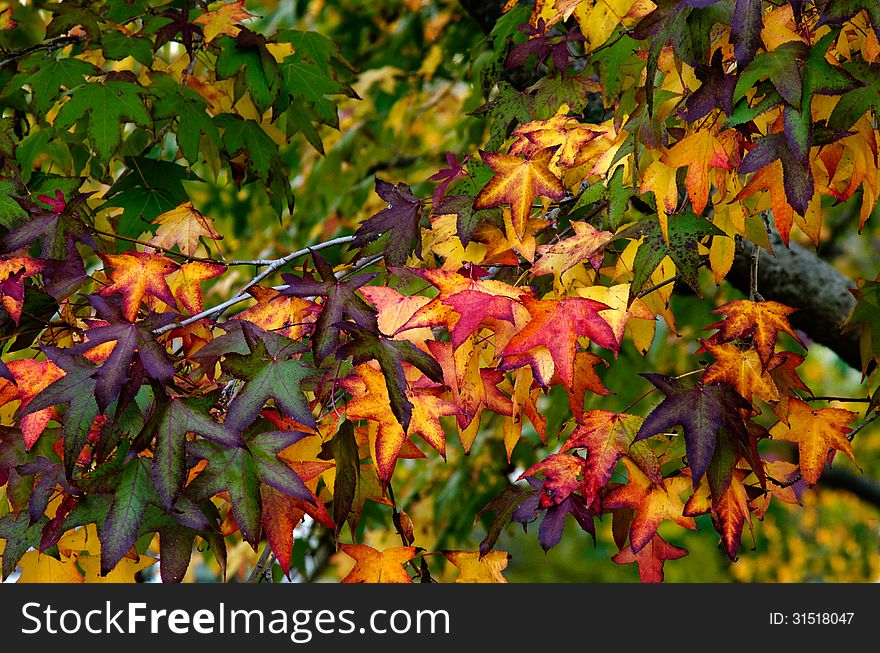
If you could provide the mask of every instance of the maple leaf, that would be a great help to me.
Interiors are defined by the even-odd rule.
[[[285,338],[277,339],[250,322],[241,320],[241,333],[249,349],[249,354],[229,353],[223,362],[223,369],[246,382],[229,406],[225,422],[231,429],[242,431],[255,420],[268,398],[274,399],[275,405],[300,423],[313,429],[316,425],[315,419],[301,388],[302,381],[314,373],[300,361],[283,357],[295,354],[295,350],[282,351],[290,342]]]
[[[432,212],[434,216],[452,215],[456,216],[456,234],[462,246],[466,247],[474,240],[479,227],[485,222],[497,218],[498,209],[474,210],[474,197],[466,195],[453,195],[444,198],[440,203],[432,205]],[[487,254],[487,260],[491,257]]]
[[[114,271],[109,275],[112,283],[99,291],[100,295],[105,297],[114,293],[120,293],[123,298],[122,306],[124,317],[132,323],[136,320],[141,301],[148,294],[173,307],[177,305],[165,277],[178,268],[177,264],[162,255],[138,252],[117,255],[109,254],[98,254],[105,264],[113,267]]]
[[[24,280],[41,272],[46,264],[26,256],[14,256],[0,258],[0,302],[17,326],[19,323],[24,302]]]
[[[538,541],[545,552],[557,545],[561,539],[567,515],[571,514],[583,530],[591,534],[595,541],[594,510],[585,504],[583,497],[577,494],[571,494],[560,503],[547,508],[539,526],[538,535]],[[540,501],[544,481],[533,477],[524,478],[534,491],[526,496],[516,507],[513,511],[511,519],[524,525],[535,520],[541,510]]]
[[[696,130],[679,141],[659,160],[665,164],[674,168],[687,166],[688,170],[685,182],[687,190],[695,214],[702,214],[708,201],[710,187],[709,168],[717,168],[730,171],[734,166],[721,141],[710,129]]]
[[[175,245],[183,255],[194,256],[198,247],[200,238],[209,238],[216,243],[224,237],[213,228],[213,219],[204,215],[196,209],[192,203],[188,201],[160,215],[152,222],[158,226],[156,234],[149,242],[164,249],[171,250]]]
[[[199,314],[203,308],[203,295],[200,283],[217,277],[225,272],[227,268],[223,265],[208,263],[200,261],[192,261],[182,265],[166,279],[174,297],[188,311],[193,314]]]
[[[22,583],[80,583],[84,582],[83,574],[78,570],[76,558],[67,558],[57,559],[49,555],[45,555],[37,551],[29,551],[22,556],[19,562],[21,573],[17,582]]]
[[[411,583],[412,580],[403,567],[408,562],[416,556],[416,547],[408,546],[394,547],[380,551],[365,545],[339,543],[339,549],[357,562],[341,583]]]
[[[850,289],[850,293],[858,300],[842,328],[843,332],[860,329],[860,345],[863,376],[867,373],[872,360],[880,360],[880,277],[877,281],[858,280],[858,288]]]
[[[484,276],[479,269],[472,269],[468,275],[462,272],[437,269],[414,269],[406,268],[406,270],[426,280],[439,290],[439,294],[414,312],[412,317],[394,331],[392,335],[397,335],[406,330],[424,327],[444,326],[452,334],[462,316],[454,307],[444,301],[449,298],[465,291],[474,291],[493,297],[499,297],[518,300],[529,292],[498,280],[480,278]],[[464,295],[465,298],[474,296]]]
[[[700,296],[702,295],[699,285],[698,271],[702,261],[699,252],[699,243],[705,236],[727,236],[711,222],[692,213],[686,213],[672,217],[668,224],[668,240],[663,236],[661,224],[651,219],[642,222],[640,227],[643,231],[643,239],[637,251],[633,264],[633,278],[630,289],[630,304],[637,297],[662,261],[667,255],[675,263],[677,272],[681,275],[682,280]]]
[[[355,291],[376,277],[375,273],[359,275],[344,281],[338,281],[329,263],[317,253],[313,252],[312,257],[321,280],[319,282],[312,274],[304,272],[302,279],[291,274],[283,274],[282,278],[287,285],[281,294],[300,298],[318,296],[326,297],[315,326],[315,330],[311,340],[313,351],[318,362],[322,361],[334,353],[339,345],[340,337],[339,325],[346,317],[365,329],[377,330],[378,326],[375,312]]]
[[[78,123],[87,115],[87,133],[94,149],[102,161],[107,162],[113,152],[119,145],[121,134],[121,125],[129,121],[146,128],[151,127],[151,119],[143,100],[146,91],[143,87],[123,81],[108,80],[98,83],[85,83],[71,90],[69,100],[63,104],[53,124],[60,130],[65,130]]]
[[[158,48],[173,39],[179,34],[188,54],[192,59],[194,42],[197,35],[203,37],[203,30],[202,26],[189,21],[189,6],[185,5],[182,9],[170,8],[164,10],[159,15],[170,20],[168,24],[163,25],[156,33],[155,42],[155,47]]]
[[[525,470],[517,480],[521,480],[527,477],[536,477],[543,476],[544,482],[540,495],[539,506],[543,508],[558,504],[566,499],[581,485],[581,481],[586,475],[586,462],[582,457],[565,453],[551,454],[551,455]]]
[[[725,319],[711,325],[706,329],[718,329],[718,333],[712,336],[712,341],[724,343],[750,336],[760,359],[762,365],[765,369],[774,354],[776,337],[780,331],[788,334],[806,349],[806,347],[791,327],[788,316],[798,310],[774,301],[755,302],[748,300],[736,300],[723,305],[711,312],[726,315]]]
[[[854,461],[854,452],[847,436],[852,430],[849,426],[857,417],[856,413],[844,409],[832,408],[813,409],[806,403],[794,397],[788,397],[787,404],[788,423],[780,421],[770,429],[770,435],[775,439],[790,441],[798,444],[799,462],[802,478],[810,485],[816,485],[829,459],[829,452],[833,450],[841,451]]]
[[[653,539],[661,522],[665,520],[670,520],[685,528],[696,530],[696,524],[693,518],[684,515],[684,505],[679,495],[692,484],[686,476],[679,476],[663,479],[663,484],[653,483],[638,467],[633,461],[623,458],[628,474],[628,483],[611,491],[602,502],[603,510],[611,510],[619,508],[630,508],[636,511],[629,531],[631,550],[637,554]]]
[[[405,426],[388,408],[393,402],[389,398],[386,374],[363,362],[355,368],[356,375],[342,380],[341,385],[353,395],[346,405],[346,416],[352,420],[366,419],[377,423],[378,428],[375,440],[373,455],[380,478],[385,485],[390,480],[394,467],[403,447],[410,435],[419,434],[445,457],[445,436],[439,422],[440,416],[457,414],[459,410],[456,406],[427,393],[417,393],[403,389],[407,403],[411,406],[410,413],[411,418]]]
[[[250,322],[258,326],[265,331],[277,333],[292,340],[297,340],[301,338],[312,328],[316,315],[320,313],[321,307],[313,302],[290,295],[285,295],[276,289],[255,285],[248,289],[248,292],[258,303],[231,317],[230,320],[242,320]]]
[[[255,17],[255,16],[244,9],[244,0],[237,0],[233,2],[224,2],[216,8],[201,15],[192,21],[193,25],[202,25],[203,35],[206,42],[210,42],[220,35],[236,36],[239,30],[237,26],[240,22]]]
[[[728,488],[718,500],[713,502],[713,520],[721,536],[723,546],[730,559],[735,561],[741,541],[743,528],[747,521],[751,526],[751,513],[749,505],[749,501],[743,481],[749,472],[742,470],[735,470],[731,478]]]
[[[636,553],[630,544],[611,558],[616,564],[624,564],[637,563],[640,581],[644,583],[661,583],[664,578],[663,569],[665,561],[679,559],[688,554],[686,549],[669,544],[656,532],[647,544]]]
[[[691,469],[695,488],[707,470],[715,450],[719,429],[726,427],[738,439],[748,442],[748,436],[740,410],[752,411],[752,405],[742,397],[727,383],[706,386],[699,384],[689,388],[677,379],[659,374],[641,374],[665,395],[665,399],[646,417],[635,439],[636,443],[678,425],[683,426],[688,463]]]
[[[727,74],[724,69],[723,62],[723,51],[719,48],[713,55],[710,66],[698,65],[695,72],[697,77],[701,82],[701,86],[694,92],[687,97],[683,116],[686,121],[691,123],[704,117],[716,108],[720,108],[725,114],[730,115],[733,111],[733,95],[737,79],[734,75]]]
[[[535,276],[552,273],[558,278],[565,272],[584,260],[588,260],[593,270],[598,270],[604,257],[604,247],[614,239],[614,233],[598,230],[588,223],[584,222],[572,221],[571,225],[575,232],[574,236],[563,239],[554,244],[541,245],[536,252],[542,256],[531,268],[531,273]]]
[[[236,446],[242,443],[240,434],[225,425],[216,422],[185,400],[173,397],[155,412],[157,417],[152,425],[155,442],[152,463],[152,479],[159,497],[167,507],[171,507],[183,489],[186,472],[185,447],[188,433],[195,433],[225,446]]]
[[[449,562],[461,571],[453,582],[458,583],[508,583],[501,572],[507,567],[510,557],[508,553],[503,551],[491,551],[484,555],[477,551],[473,552],[467,551],[443,551],[443,555]]]
[[[226,446],[206,439],[190,441],[185,444],[187,453],[207,460],[208,464],[186,488],[196,501],[207,499],[222,491],[228,492],[233,516],[245,540],[255,546],[259,539],[262,520],[262,511],[260,499],[260,483],[266,484],[281,492],[311,504],[315,501],[313,493],[306,487],[302,479],[292,468],[277,457],[278,453],[304,437],[305,433],[286,431],[269,431],[245,437],[243,446]]]
[[[503,204],[510,204],[512,223],[517,236],[521,238],[525,235],[527,223],[535,198],[540,195],[559,201],[566,195],[563,185],[548,167],[553,154],[553,148],[548,148],[538,152],[530,159],[504,154],[479,151],[482,159],[495,173],[474,200],[474,210],[486,209]]]
[[[0,404],[5,404],[16,399],[20,401],[21,418],[19,423],[26,449],[30,449],[36,442],[55,413],[50,406],[44,406],[40,403],[30,410],[30,404],[40,393],[64,375],[64,371],[51,361],[38,361],[30,359],[10,361],[7,368],[15,382],[3,380],[0,384]]]
[[[469,176],[466,167],[469,157],[460,162],[452,152],[446,152],[445,157],[448,168],[442,169],[428,178],[429,181],[439,182],[436,187],[432,196],[432,203],[436,213],[440,214],[436,209],[444,198],[446,191],[451,184],[457,180]]]
[[[742,200],[761,190],[769,190],[774,211],[774,222],[784,241],[787,245],[792,223],[791,208],[805,216],[814,191],[814,181],[810,165],[799,161],[791,151],[782,134],[771,134],[759,140],[755,146],[744,157],[738,170],[740,174],[756,173],[745,187],[740,191],[735,200]]]
[[[559,300],[536,300],[524,295],[521,301],[533,319],[510,340],[500,354],[503,357],[525,353],[536,347],[543,346],[550,352],[556,370],[566,387],[573,387],[578,337],[585,336],[600,346],[618,352],[619,346],[609,325],[598,313],[610,307],[594,300],[578,298],[571,298]]]
[[[390,266],[404,265],[410,253],[414,251],[417,257],[421,257],[421,243],[419,232],[421,201],[413,195],[408,185],[402,182],[395,186],[376,177],[376,193],[388,203],[388,207],[377,213],[362,223],[354,235],[352,247],[361,247],[377,239],[387,232],[388,238],[383,250],[386,264]]]
[[[515,300],[502,296],[495,296],[474,290],[465,290],[449,296],[442,300],[444,304],[452,307],[460,316],[450,333],[450,340],[455,350],[482,325],[488,320],[502,320],[514,325],[514,310]]]
[[[753,349],[743,350],[733,344],[717,344],[703,339],[702,345],[717,361],[708,367],[701,378],[702,383],[707,384],[725,382],[730,383],[741,396],[750,401],[756,395],[768,402],[779,401],[780,394],[769,372],[761,362],[758,352]]]
[[[107,575],[117,565],[133,546],[138,536],[148,505],[155,494],[149,471],[149,464],[146,458],[135,457],[126,463],[116,481],[112,501],[100,534],[101,548],[100,565],[101,575]]]
[[[138,354],[136,371],[142,370],[149,377],[161,383],[169,382],[174,377],[174,367],[168,359],[164,348],[156,340],[152,333],[152,329],[160,327],[174,319],[174,314],[152,315],[137,323],[126,321],[118,305],[98,295],[88,295],[87,300],[96,310],[98,316],[110,324],[90,328],[86,333],[87,341],[72,348],[73,353],[82,354],[105,343],[115,342],[112,351],[96,373],[95,398],[101,411],[105,411],[110,404],[118,398],[123,387],[130,374],[135,374],[130,369],[136,349]]]
[[[758,49],[762,45],[761,36],[761,31],[763,27],[763,5],[762,0],[737,0],[731,22],[731,32],[734,37],[734,53],[737,63],[737,68],[742,71],[752,62]]]
[[[73,355],[70,351],[44,346],[43,352],[56,368],[64,372],[64,376],[46,375],[50,383],[30,401],[21,413],[25,417],[48,409],[59,404],[69,404],[62,423],[64,438],[64,458],[66,471],[70,476],[89,435],[94,420],[98,413],[98,405],[96,399],[96,373],[99,369],[85,357]]]
[[[28,220],[6,233],[1,240],[3,253],[14,252],[38,240],[42,241],[40,255],[42,259],[65,260],[71,252],[76,252],[73,243],[80,242],[96,250],[98,249],[93,239],[90,229],[83,221],[79,210],[93,193],[78,193],[66,200],[61,190],[56,190],[54,199],[47,196],[39,196],[40,201],[50,206],[50,210],[28,198],[12,197],[28,215]]]
[[[44,516],[40,521],[32,523],[28,514],[23,512],[15,515],[12,511],[0,518],[0,537],[6,545],[2,550],[2,577],[4,581],[12,574],[21,558],[30,548],[38,548],[42,530],[47,520]]]
[[[340,361],[350,357],[355,365],[359,365],[369,360],[376,360],[384,376],[388,399],[392,414],[406,431],[409,427],[413,409],[407,394],[407,382],[402,362],[411,364],[432,380],[439,383],[443,380],[442,368],[431,356],[408,341],[389,339],[354,324],[339,325],[350,335],[349,341],[338,350],[337,355]]]
[[[611,478],[619,460],[625,455],[635,462],[646,476],[655,483],[662,484],[662,476],[659,463],[650,446],[634,440],[643,420],[635,415],[619,414],[603,410],[591,410],[582,415],[577,426],[560,449],[560,453],[583,448],[587,449],[587,456],[580,471],[583,478],[579,488],[587,504],[592,504],[599,491],[607,485]]]
[[[393,334],[411,318],[417,310],[421,308],[429,302],[430,298],[420,295],[405,296],[393,288],[382,286],[366,286],[359,290],[360,294],[378,310],[377,322],[379,330],[382,334]],[[401,332],[393,337],[409,340],[415,344],[419,344],[434,338],[429,328]]]
[[[585,394],[588,390],[600,396],[607,396],[614,393],[607,389],[593,368],[601,363],[607,366],[607,362],[591,352],[585,351],[578,351],[576,355],[574,367],[574,385],[570,388],[565,388],[571,410],[574,415],[582,415],[584,410]],[[559,378],[556,374],[551,381],[551,385]]]

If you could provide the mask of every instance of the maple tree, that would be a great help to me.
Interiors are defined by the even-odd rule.
[[[876,254],[880,190],[880,21],[875,2],[726,0],[341,1],[299,3],[289,12],[278,1],[96,1],[12,4],[0,28],[0,546],[3,577],[28,582],[112,582],[156,577],[171,583],[198,577],[307,580],[332,576],[343,582],[495,582],[537,578],[540,564],[594,565],[610,577],[659,582],[676,570],[730,564],[730,575],[753,573],[762,526],[811,510],[839,489],[871,502],[880,410],[880,280]]]

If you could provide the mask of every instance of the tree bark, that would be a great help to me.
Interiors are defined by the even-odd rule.
[[[857,287],[855,283],[811,251],[793,242],[787,248],[778,233],[772,232],[769,237],[774,254],[762,249],[759,254],[757,288],[764,299],[778,301],[799,310],[791,316],[792,325],[806,334],[809,338],[826,346],[836,353],[840,359],[855,369],[861,370],[861,362],[858,331],[841,333],[840,329],[850,314],[856,301],[848,289]],[[727,277],[729,282],[744,293],[749,293],[751,257],[755,244],[743,238],[738,244],[733,266]]]

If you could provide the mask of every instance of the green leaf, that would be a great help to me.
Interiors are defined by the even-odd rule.
[[[241,320],[241,328],[250,350],[249,355],[228,354],[223,364],[225,370],[238,378],[245,380],[245,385],[231,403],[224,423],[231,429],[242,431],[253,422],[269,398],[274,399],[276,406],[297,421],[312,428],[317,424],[300,386],[301,382],[315,373],[298,360],[284,360],[280,354],[270,355],[263,331],[248,321]]]
[[[101,44],[105,58],[116,61],[120,61],[130,56],[143,65],[150,67],[153,61],[153,46],[149,39],[136,36],[128,36],[117,30],[105,30],[101,36]]]
[[[237,75],[243,82],[260,114],[265,112],[275,100],[278,90],[279,73],[276,61],[266,48],[265,37],[242,28],[237,39],[223,35],[214,42],[222,49],[216,61],[216,74],[218,79],[227,79]]]
[[[100,532],[101,546],[101,574],[105,575],[115,567],[137,540],[148,503],[154,498],[155,492],[150,476],[148,460],[144,458],[135,457],[127,463],[119,477],[111,506]]]
[[[278,146],[265,132],[257,122],[249,119],[245,120],[234,114],[224,113],[215,117],[214,122],[216,126],[223,130],[222,141],[225,149],[231,158],[242,152],[246,152],[249,158],[251,167],[263,182],[268,182],[271,164],[278,159]]]
[[[154,431],[156,441],[152,465],[152,477],[158,494],[166,507],[171,507],[183,488],[186,471],[185,448],[187,433],[194,433],[223,444],[234,445],[241,443],[240,435],[224,425],[216,422],[207,415],[197,409],[192,403],[182,399],[172,398],[160,412],[160,417]]]
[[[54,126],[62,131],[83,120],[88,120],[88,134],[95,152],[103,162],[108,162],[113,152],[119,146],[121,125],[130,121],[143,127],[149,127],[152,123],[142,97],[147,91],[139,86],[121,81],[106,81],[102,83],[89,83],[81,86],[71,92],[70,100],[61,107]]]
[[[40,542],[42,529],[48,519],[44,518],[31,525],[28,511],[21,511],[16,518],[11,512],[0,518],[0,538],[5,539],[5,548],[2,554],[2,575],[4,580],[13,572],[20,559],[28,549],[38,547]]]
[[[32,105],[37,116],[43,118],[52,107],[61,89],[74,89],[84,83],[84,76],[100,75],[100,70],[90,63],[71,57],[72,58],[53,59],[45,58],[41,60],[39,65],[16,77],[12,82],[18,80],[23,84],[29,85],[32,91]]]
[[[630,290],[631,301],[644,287],[653,272],[665,256],[669,256],[673,261],[681,277],[697,294],[702,297],[698,281],[698,271],[701,261],[698,251],[698,243],[705,237],[711,235],[724,236],[723,232],[705,219],[692,213],[687,213],[680,215],[669,215],[668,228],[669,244],[664,239],[658,221],[647,219],[644,223],[644,239],[637,252],[633,265],[633,279]]]
[[[153,83],[153,88],[157,93],[157,99],[154,104],[155,118],[160,119],[177,119],[178,125],[175,134],[180,149],[186,159],[192,164],[199,160],[199,153],[202,137],[217,143],[220,139],[219,132],[207,110],[206,102],[199,94],[187,87],[183,87],[171,77],[162,75],[156,78]]]

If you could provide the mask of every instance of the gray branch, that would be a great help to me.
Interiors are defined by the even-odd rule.
[[[809,338],[830,348],[846,363],[857,370],[861,370],[858,331],[841,333],[840,328],[850,314],[856,301],[848,289],[855,288],[855,283],[811,251],[792,241],[787,249],[778,233],[772,232],[769,236],[774,255],[761,248],[758,269],[757,288],[764,299],[780,302],[800,310],[791,317],[792,325],[807,334]],[[737,244],[734,264],[726,279],[745,294],[749,294],[751,257],[755,246],[751,241],[743,239]]]

